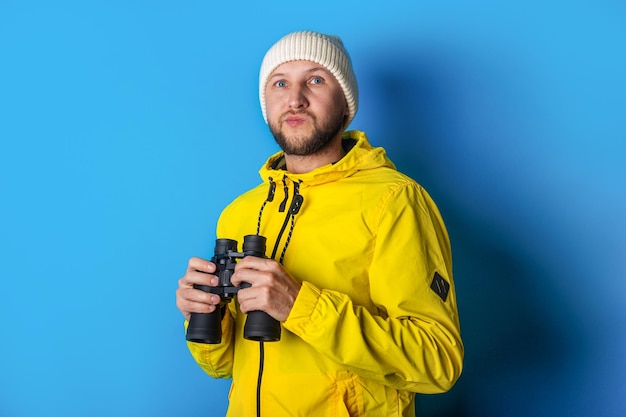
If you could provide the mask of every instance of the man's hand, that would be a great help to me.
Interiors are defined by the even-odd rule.
[[[216,269],[215,265],[211,262],[200,258],[190,258],[185,275],[179,279],[176,294],[176,305],[187,321],[192,313],[210,313],[214,311],[221,300],[219,295],[207,293],[201,290],[193,288],[194,284],[213,286],[218,285],[218,278],[213,274]]]
[[[243,282],[250,283],[251,287],[239,290],[237,297],[242,312],[247,313],[254,311],[264,311],[275,319],[281,322],[285,321],[290,313],[301,286],[279,263],[271,259],[260,258],[251,256],[247,256],[238,262],[231,280],[233,285],[240,287]]]

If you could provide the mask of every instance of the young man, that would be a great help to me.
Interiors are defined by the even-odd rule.
[[[194,358],[211,377],[233,378],[228,416],[414,416],[414,393],[441,393],[451,388],[461,373],[463,353],[452,273],[451,251],[445,226],[433,201],[419,184],[396,170],[382,148],[372,148],[363,132],[345,130],[358,108],[357,84],[349,57],[339,38],[312,32],[294,32],[279,40],[266,54],[260,70],[260,100],[263,114],[282,151],[270,157],[260,171],[263,183],[238,197],[222,212],[217,227],[217,237],[243,241],[245,235],[257,234],[267,237],[267,259],[247,255],[237,263],[230,283],[238,287],[247,282],[224,312],[221,324],[223,336],[220,344],[187,343]],[[220,307],[220,296],[195,289],[193,285],[217,286],[216,265],[206,260],[192,257],[177,289],[177,306],[188,321],[192,313],[209,313]],[[283,327],[280,341],[262,342],[244,339],[243,330],[248,313],[260,311],[267,313]]]

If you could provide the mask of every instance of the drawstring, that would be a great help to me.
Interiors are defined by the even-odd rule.
[[[269,177],[270,186],[268,194],[260,209],[257,222],[257,229],[256,234],[260,236],[260,232],[261,220],[262,214],[267,203],[273,201],[275,193],[276,185],[277,184],[273,181],[272,177]]]
[[[295,225],[295,215],[298,214],[303,202],[303,197],[299,194],[299,190],[300,182],[294,184],[294,195],[289,211],[289,215],[291,222],[290,228],[280,257],[279,263],[282,264],[286,251],[291,239],[293,230]]]
[[[299,211],[303,203],[303,196],[299,194],[299,189],[301,181],[294,182],[294,194],[286,216],[284,222],[278,235],[276,241],[271,257],[274,260],[282,237],[288,223],[290,223],[290,227],[280,256],[279,263],[283,263],[284,257],[288,246],[290,242],[295,225],[295,216]],[[262,214],[268,202],[273,201],[275,194],[276,184],[271,177],[269,178],[270,186],[268,194],[260,209],[257,222],[257,235],[260,234]],[[289,198],[289,191],[286,178],[283,178],[284,192],[285,196],[279,207],[279,212],[284,212]]]
[[[299,211],[303,201],[303,197],[299,193],[299,182],[297,183],[294,182],[294,195],[290,206],[282,226],[278,235],[276,239],[275,245],[271,257],[272,259],[276,259],[278,248],[287,224],[291,221],[291,226],[284,246],[279,261],[282,265],[283,258],[289,244],[295,223],[295,216]]]

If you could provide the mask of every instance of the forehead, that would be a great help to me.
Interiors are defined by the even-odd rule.
[[[304,60],[297,60],[295,61],[290,61],[282,64],[275,68],[270,74],[269,78],[279,76],[289,76],[306,75],[314,73],[322,73],[333,76],[325,67],[312,61]]]

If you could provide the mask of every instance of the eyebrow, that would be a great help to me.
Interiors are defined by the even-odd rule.
[[[326,72],[327,73],[331,73],[327,69],[322,66],[317,66],[312,68],[311,68],[304,71],[306,73],[314,73],[318,71]],[[273,73],[267,78],[270,79],[276,77],[283,77],[287,74],[280,72],[275,72],[277,73]]]

